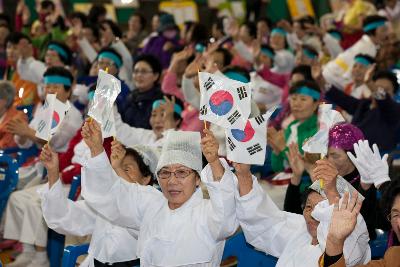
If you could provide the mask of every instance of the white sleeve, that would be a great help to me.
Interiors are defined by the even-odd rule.
[[[120,40],[112,44],[112,48],[113,48],[121,55],[123,62],[123,64],[120,70],[119,75],[122,80],[127,84],[129,88],[133,88],[132,74],[133,66],[133,60],[132,56],[127,48],[124,43]]]
[[[89,159],[86,164],[82,169],[82,197],[86,200],[87,204],[97,212],[103,215],[109,222],[122,226],[139,230],[142,221],[147,208],[150,209],[153,204],[163,199],[162,193],[151,186],[142,186],[135,183],[128,183],[117,175],[112,168],[105,151],[99,155]]]
[[[225,171],[220,181],[214,181],[214,180],[211,168],[208,164],[202,171],[201,174],[201,180],[206,186],[208,190],[210,198],[207,209],[207,224],[212,236],[214,240],[221,241],[234,234],[238,227],[238,221],[236,217],[236,208],[234,192],[235,190],[233,179],[234,174],[230,171],[229,166],[225,160],[221,159],[221,163],[224,167]]]
[[[116,133],[116,137],[123,145],[127,146],[131,146],[137,144],[147,144],[149,140],[151,140],[154,134],[152,130],[145,129],[141,128],[132,127],[122,121],[120,114],[114,106],[114,113]]]
[[[295,33],[287,33],[286,38],[288,45],[293,51],[295,51],[297,47],[295,47],[299,44],[301,44],[301,41],[300,41]]]
[[[32,82],[36,84],[40,84],[42,82],[43,76],[47,68],[44,62],[37,60],[32,57],[25,59],[19,59],[17,63],[17,71],[20,76],[22,80],[24,80]]]
[[[253,56],[251,52],[242,41],[239,41],[234,43],[234,49],[238,52],[241,57],[247,61],[252,63],[253,61]]]
[[[275,257],[280,257],[286,246],[294,236],[296,232],[305,227],[305,222],[303,216],[282,211],[278,208],[265,191],[261,187],[258,183],[256,178],[253,175],[253,188],[247,195],[240,197],[238,189],[235,190],[236,200],[236,211],[239,222],[245,236],[247,242],[254,246],[256,248]],[[237,178],[235,178],[235,182],[237,183]]]
[[[183,75],[182,82],[182,92],[186,102],[188,102],[190,105],[198,110],[200,109],[200,93],[195,87],[192,79],[189,79],[184,76]]]
[[[357,218],[357,224],[351,235],[346,238],[344,245],[343,252],[346,263],[346,266],[354,266],[368,263],[371,259],[371,253],[369,243],[369,236],[365,221],[360,213]],[[319,243],[323,250],[325,250],[326,242],[334,206],[329,204],[328,200],[324,200],[317,205],[312,213],[313,217],[320,222],[317,229],[317,238]]]
[[[67,234],[81,236],[92,234],[95,226],[96,214],[86,205],[84,200],[74,202],[68,199],[60,180],[59,180],[49,189],[47,184],[45,188],[41,193],[41,197],[42,201],[41,204],[44,218],[48,226],[48,227],[61,234]]]
[[[283,50],[285,51],[280,51],[277,53],[276,54],[274,58],[274,70],[279,73],[290,73],[292,70],[295,64],[295,58],[293,54],[289,51]]]
[[[78,40],[78,44],[82,51],[89,61],[89,62],[93,63],[95,60],[97,56],[97,52],[96,51],[86,38],[85,37],[83,38]]]
[[[343,50],[338,41],[329,34],[327,32],[323,37],[323,41],[331,57],[332,58],[336,58],[339,54],[343,52]]]

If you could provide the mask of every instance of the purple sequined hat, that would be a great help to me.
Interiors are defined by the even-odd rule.
[[[346,151],[353,150],[353,144],[359,141],[364,139],[364,136],[361,130],[357,127],[352,124],[348,123],[339,123],[335,125],[329,130],[329,142],[328,147],[332,147],[342,149]]]

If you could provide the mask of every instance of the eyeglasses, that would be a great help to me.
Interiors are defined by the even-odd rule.
[[[133,74],[135,75],[142,74],[140,75],[144,75],[148,74],[153,73],[153,71],[140,69],[135,69],[137,70],[133,70]]]
[[[400,219],[400,212],[392,212],[387,215],[387,219],[389,222],[393,222],[392,221]]]
[[[167,170],[160,170],[157,175],[161,179],[169,179],[171,176],[171,174],[175,174],[173,175],[178,179],[184,179],[189,176],[189,175],[194,172],[192,170],[178,169],[177,171],[171,172]]]
[[[98,66],[101,67],[99,66],[108,67],[112,67],[110,66],[114,65],[114,63],[106,61],[98,61]]]

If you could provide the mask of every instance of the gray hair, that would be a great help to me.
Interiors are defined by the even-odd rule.
[[[5,81],[0,81],[0,99],[2,99],[6,100],[6,107],[7,109],[11,107],[14,101],[15,95],[16,95],[16,91],[14,86],[11,82]]]

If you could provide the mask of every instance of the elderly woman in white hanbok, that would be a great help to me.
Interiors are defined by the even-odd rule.
[[[49,227],[59,233],[80,236],[92,235],[88,252],[88,256],[80,266],[83,267],[90,267],[97,266],[95,261],[108,266],[139,266],[136,254],[138,231],[113,224],[89,207],[85,200],[79,200],[75,202],[69,200],[61,182],[58,178],[58,164],[57,155],[46,145],[41,154],[41,160],[48,170],[49,176],[49,184],[41,191],[42,201],[42,207],[43,215]],[[147,185],[151,183],[158,161],[158,152],[150,147],[146,146],[137,145],[131,148],[124,149],[122,159],[115,159],[115,149],[112,148],[111,160],[113,169],[120,173],[122,178],[131,183],[137,183],[143,185]]]
[[[137,255],[140,259],[142,266],[219,266],[222,256],[225,239],[234,233],[238,226],[236,218],[235,207],[233,175],[225,161],[218,158],[218,144],[211,131],[205,130],[206,136],[200,139],[200,133],[172,131],[167,134],[157,168],[157,176],[162,192],[148,186],[144,186],[124,182],[111,167],[101,144],[101,134],[97,123],[86,123],[81,134],[91,150],[91,157],[82,170],[82,195],[90,206],[110,221],[119,225],[140,231],[138,241]],[[209,191],[210,199],[204,199],[200,187],[200,178]],[[201,150],[200,143],[204,154],[209,164],[202,170]]]
[[[238,189],[235,194],[238,220],[244,232],[246,240],[256,248],[266,253],[279,258],[276,267],[297,267],[302,266],[307,267],[318,266],[318,259],[325,249],[326,242],[333,206],[318,193],[314,191],[309,192],[302,215],[280,211],[271,199],[259,185],[256,178],[250,172],[246,175],[237,175]],[[366,224],[360,214],[357,220],[357,226],[351,235],[346,239],[344,253],[347,266],[352,266],[369,262],[371,254],[368,242],[369,238]],[[317,161],[318,166],[314,171],[314,175],[326,179],[324,190],[329,199],[335,199],[339,196],[336,190],[336,181],[337,171],[332,164],[326,161]]]

